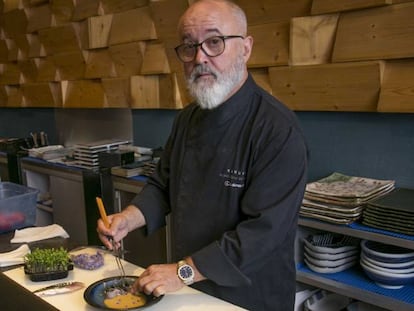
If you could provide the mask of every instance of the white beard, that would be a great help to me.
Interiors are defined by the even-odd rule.
[[[240,84],[243,78],[244,66],[245,66],[243,58],[240,56],[230,68],[230,69],[222,74],[214,71],[204,64],[201,64],[195,67],[187,81],[187,86],[190,93],[196,100],[199,106],[204,109],[214,109],[224,102],[236,86]],[[196,79],[200,73],[211,73],[215,81],[196,81]]]

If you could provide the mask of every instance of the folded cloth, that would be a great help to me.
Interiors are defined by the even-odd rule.
[[[28,245],[27,244],[23,244],[18,248],[12,251],[4,253],[0,253],[0,267],[5,267],[24,263],[24,256],[29,253],[30,253],[30,249]]]
[[[40,227],[32,227],[19,230],[15,230],[14,238],[9,242],[14,243],[28,243],[32,242],[51,238],[55,237],[59,237],[68,238],[69,236],[67,232],[58,224],[53,224],[48,226]]]

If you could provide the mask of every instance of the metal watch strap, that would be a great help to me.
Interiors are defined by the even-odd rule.
[[[192,267],[185,261],[187,260],[179,260],[177,264],[177,274],[180,280],[182,280],[185,285],[190,285],[194,283],[194,271]],[[189,278],[184,278],[180,273],[180,269],[184,266],[186,266],[191,272],[191,277]]]

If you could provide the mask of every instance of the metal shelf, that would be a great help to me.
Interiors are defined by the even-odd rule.
[[[409,240],[401,238],[378,233],[355,229],[345,225],[337,225],[311,219],[299,218],[299,224],[300,226],[312,228],[325,231],[333,232],[346,235],[368,240],[376,241],[381,243],[393,245],[414,250],[414,240]]]
[[[406,302],[398,298],[398,291],[391,291],[389,296],[373,291],[367,290],[359,286],[351,285],[339,280],[335,280],[326,275],[317,274],[310,270],[297,268],[297,281],[306,284],[353,298],[374,305],[392,310],[406,311],[410,310],[414,310],[414,304]],[[414,240],[406,239],[389,235],[362,230],[355,229],[345,225],[337,225],[315,220],[300,217],[298,222],[301,227],[306,227],[319,230],[337,233],[363,239],[375,241],[382,243],[394,245],[410,249],[414,249]],[[355,269],[351,268],[348,272],[343,274],[348,278],[358,278],[358,274],[355,274]],[[366,284],[372,283],[368,278]],[[414,289],[410,295],[414,295]],[[412,289],[413,285],[408,286]]]
[[[348,285],[348,284],[327,278],[315,273],[301,270],[297,270],[297,281],[333,292],[361,301],[384,308],[392,310],[407,311],[414,310],[414,304],[408,303],[397,298],[399,297],[387,296],[359,287]],[[397,296],[399,290],[393,290],[396,296]],[[350,272],[354,272],[351,267]]]

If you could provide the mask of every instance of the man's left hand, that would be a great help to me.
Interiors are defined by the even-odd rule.
[[[177,273],[177,264],[160,264],[158,265],[152,265],[147,268],[140,276],[133,286],[133,289],[138,292],[143,292],[146,294],[152,294],[155,296],[159,296],[163,295],[168,292],[174,292],[180,289],[184,286],[183,282],[178,278]]]

